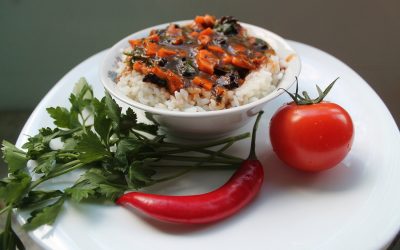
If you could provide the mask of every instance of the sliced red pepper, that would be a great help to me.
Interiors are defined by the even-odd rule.
[[[205,29],[200,32],[200,35],[205,35],[209,36],[213,34],[213,29],[209,28]]]
[[[165,57],[171,56],[177,54],[177,52],[176,51],[164,48],[160,48],[157,52],[157,56],[160,57],[164,58]]]
[[[145,75],[149,73],[150,73],[151,69],[152,68],[147,67],[144,63],[140,61],[136,61],[133,65],[133,69],[138,72]]]
[[[146,55],[150,56],[154,56],[156,55],[158,50],[158,46],[157,44],[152,42],[148,42],[145,47],[146,49]]]
[[[171,44],[175,45],[179,45],[183,43],[184,41],[184,37],[182,36],[179,36],[175,37],[173,40],[172,38]]]
[[[191,36],[193,38],[197,38],[199,34],[199,32],[194,31],[190,33],[189,36]]]
[[[254,58],[251,60],[253,64],[258,65],[259,65],[266,61],[267,60],[266,56],[260,56],[262,57],[258,57]]]
[[[142,39],[132,39],[128,41],[132,48],[136,48],[134,47],[138,46],[142,45],[143,41]]]
[[[162,70],[162,69],[158,67],[154,67],[152,68],[151,69],[151,73],[155,74],[158,77],[162,79],[167,79],[167,73]]]
[[[150,35],[147,39],[146,37],[146,41],[154,43],[158,43],[159,42],[159,38],[158,34],[154,34]]]
[[[206,14],[204,17],[204,23],[205,23],[207,27],[213,27],[215,23],[216,19],[214,16],[208,15]]]
[[[238,67],[239,67],[252,70],[256,68],[255,67],[246,56],[242,55],[232,56],[232,64]]]
[[[167,81],[168,85],[168,89],[171,94],[172,94],[176,91],[179,91],[182,87],[183,89],[184,85],[182,79],[177,75],[171,71],[170,70],[166,72]]]
[[[167,29],[166,32],[167,35],[172,36],[181,36],[182,34],[182,29],[178,27],[178,26],[174,24],[170,24]]]
[[[211,41],[211,37],[208,35],[202,35],[200,34],[197,38],[200,44],[205,45],[206,45]]]
[[[246,52],[247,48],[246,50],[246,47],[240,44],[233,44],[229,46],[232,48],[234,54],[238,54]]]
[[[196,61],[199,68],[199,70],[200,70],[211,75],[213,74],[215,65],[218,63],[218,59],[214,54],[207,50],[200,50],[196,56]]]
[[[203,27],[213,27],[215,23],[216,18],[210,15],[206,15],[204,16],[196,16],[194,20],[195,23]]]
[[[194,20],[195,23],[201,25],[205,24],[205,21],[203,16],[196,16]]]
[[[192,83],[196,84],[198,86],[203,88],[207,90],[211,90],[213,86],[213,83],[210,81],[204,78],[202,78],[198,76],[196,76],[192,81]]]
[[[207,49],[213,52],[220,53],[222,54],[225,53],[224,49],[218,46],[214,45],[209,45],[208,44]]]
[[[231,56],[228,54],[224,54],[222,58],[222,62],[225,64],[231,64],[232,62],[232,56]]]

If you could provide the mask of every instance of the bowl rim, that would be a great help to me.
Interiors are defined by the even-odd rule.
[[[150,30],[164,27],[172,23],[179,24],[184,24],[194,21],[192,20],[179,20],[156,25],[139,30],[126,36],[118,41],[110,48],[108,50],[102,60],[99,70],[100,79],[105,90],[111,94],[115,98],[130,106],[152,114],[163,115],[173,117],[206,117],[217,116],[231,113],[242,112],[255,108],[277,97],[285,92],[285,90],[290,88],[296,81],[295,79],[287,85],[286,89],[280,88],[275,89],[274,91],[259,99],[252,102],[235,107],[219,110],[214,110],[202,112],[190,112],[162,109],[146,105],[136,101],[130,98],[119,90],[116,86],[116,83],[111,80],[108,76],[109,68],[107,68],[107,64],[108,60],[115,60],[116,49],[117,51],[123,43],[128,44],[128,40],[140,33],[149,33]],[[262,27],[242,22],[238,22],[247,29],[250,28],[253,30],[261,30],[271,38],[295,55],[291,62],[298,65],[294,73],[295,77],[299,76],[302,67],[300,58],[297,52],[289,45],[285,39],[275,33],[268,30]]]

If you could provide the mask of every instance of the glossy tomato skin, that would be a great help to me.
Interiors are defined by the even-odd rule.
[[[353,142],[354,128],[351,118],[347,111],[337,104],[328,102],[322,102],[317,104],[303,105],[298,105],[293,102],[281,107],[273,116],[270,123],[270,139],[274,151],[281,160],[291,167],[302,170],[315,172],[331,168],[335,166],[343,160],[350,150]]]

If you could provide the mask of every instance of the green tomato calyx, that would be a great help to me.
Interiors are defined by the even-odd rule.
[[[302,96],[298,91],[298,79],[296,76],[296,89],[295,93],[291,93],[284,89],[283,89],[293,100],[297,105],[308,105],[317,104],[323,101],[323,100],[332,88],[335,83],[339,78],[338,76],[332,83],[331,83],[326,87],[324,91],[322,91],[320,87],[317,84],[316,86],[319,96],[312,100],[306,91],[302,91]]]

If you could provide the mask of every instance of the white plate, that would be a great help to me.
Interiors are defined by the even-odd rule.
[[[31,236],[46,249],[99,249],[139,249],[190,250],[217,249],[295,249],[383,249],[393,238],[400,228],[400,167],[400,133],[392,117],[381,100],[362,78],[347,66],[335,58],[317,49],[295,42],[290,43],[299,54],[303,64],[300,80],[301,88],[314,93],[314,83],[324,87],[339,75],[341,77],[327,99],[342,105],[351,114],[355,127],[355,138],[353,147],[347,158],[337,168],[315,175],[301,173],[286,167],[277,159],[271,150],[267,131],[269,119],[278,107],[289,100],[284,94],[271,102],[260,126],[257,144],[257,153],[265,168],[266,178],[261,193],[253,203],[235,216],[214,225],[192,227],[166,224],[153,221],[118,206],[85,205],[67,204],[63,212],[53,227],[45,226],[31,232]],[[105,52],[101,52],[81,63],[60,80],[38,105],[21,132],[17,145],[21,146],[26,140],[28,135],[34,135],[40,127],[50,126],[51,122],[45,110],[47,106],[67,105],[67,99],[76,81],[81,77],[86,77],[98,97],[104,94],[98,76],[98,65]],[[221,171],[220,174],[194,173],[179,181],[159,188],[164,193],[186,193],[203,192],[215,188],[226,180],[230,173]],[[248,154],[249,140],[236,144],[232,151],[244,157]],[[18,220],[23,223],[26,219],[26,214],[18,213]],[[249,131],[250,124],[241,131]]]

